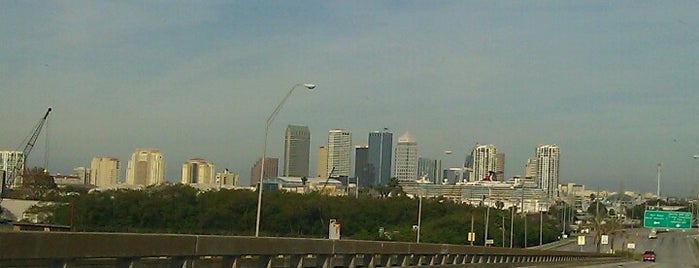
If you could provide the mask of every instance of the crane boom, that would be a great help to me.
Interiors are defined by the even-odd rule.
[[[23,153],[25,160],[27,159],[29,154],[33,148],[36,141],[49,115],[52,110],[52,108],[48,108],[48,109],[43,117],[38,123],[33,132],[32,135],[27,143],[24,148]]]
[[[52,109],[49,107],[43,117],[42,117],[34,128],[32,134],[23,149],[22,153],[12,171],[6,174],[11,176],[12,182],[15,183],[17,179],[21,176],[20,171],[26,170],[26,162],[42,129],[45,124]],[[7,176],[2,177],[2,188],[0,188],[0,201],[4,194],[6,186],[6,180]]]

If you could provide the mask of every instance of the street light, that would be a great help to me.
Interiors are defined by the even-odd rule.
[[[275,118],[283,105],[287,100],[295,89],[302,86],[310,90],[312,90],[317,86],[313,84],[304,83],[306,84],[297,84],[292,87],[282,100],[276,107],[270,115],[266,120],[264,142],[263,149],[263,153],[261,163],[261,167],[258,190],[257,213],[256,218],[255,237],[259,237],[260,220],[261,210],[262,196],[263,188],[264,168],[266,160],[266,155],[267,143],[269,127],[271,123]]]

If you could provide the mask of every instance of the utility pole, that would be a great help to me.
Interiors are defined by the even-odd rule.
[[[540,219],[539,238],[540,242],[539,245],[540,247],[543,243],[543,211],[540,210]]]
[[[511,206],[510,209],[510,248],[512,248],[512,240],[514,232],[515,226],[515,210],[518,208],[515,206]]]
[[[502,215],[502,246],[504,249],[505,245],[505,215]]]
[[[474,217],[472,213],[471,216],[471,233],[474,233]],[[475,238],[475,234],[474,237],[474,239],[470,241],[470,245],[473,246]]]
[[[527,248],[527,214],[525,211],[524,216],[524,248]]]
[[[489,200],[491,197],[491,189],[492,188],[488,187],[488,193],[489,191],[488,197],[488,201],[486,205],[487,207],[485,223],[485,224],[484,245],[487,246],[488,235],[489,227],[489,223],[490,205],[490,200]]]
[[[658,163],[657,166],[657,190],[656,194],[658,198],[658,201],[660,198],[660,177],[661,167],[662,163]]]

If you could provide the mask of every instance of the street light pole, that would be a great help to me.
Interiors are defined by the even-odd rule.
[[[417,234],[416,243],[420,243],[421,222],[422,201],[422,195],[420,195],[419,198],[418,218],[417,225]]]
[[[543,211],[540,210],[539,212],[540,214],[539,238],[540,242],[539,245],[540,247],[543,243]]]
[[[662,163],[658,163],[657,168],[657,196],[659,200],[660,198],[660,177],[661,167]]]
[[[263,147],[263,153],[261,163],[261,167],[259,180],[258,185],[258,194],[257,209],[256,218],[255,237],[259,237],[260,222],[261,210],[262,197],[263,187],[263,181],[265,168],[267,144],[269,127],[271,123],[277,115],[281,109],[283,105],[288,99],[294,90],[298,87],[302,86],[310,90],[315,88],[315,84],[297,84],[292,87],[266,120],[264,140]]]
[[[486,203],[487,209],[485,223],[485,224],[484,245],[487,246],[488,235],[489,227],[489,221],[490,207],[489,200],[491,197],[491,189],[489,185],[488,187],[488,198],[485,200],[488,200],[487,205]]]

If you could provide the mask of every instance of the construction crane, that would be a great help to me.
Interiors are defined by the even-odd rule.
[[[43,117],[42,117],[34,128],[32,133],[30,137],[28,138],[21,155],[17,160],[16,164],[12,170],[8,175],[13,176],[11,179],[13,183],[26,173],[26,164],[28,157],[31,152],[42,129],[45,124],[52,109],[50,106]],[[0,201],[4,195],[7,184],[6,180],[7,176],[3,176],[2,183],[2,188],[0,188]]]
[[[326,180],[320,192],[323,193],[335,169],[335,167],[332,167],[332,168],[326,179]]]

